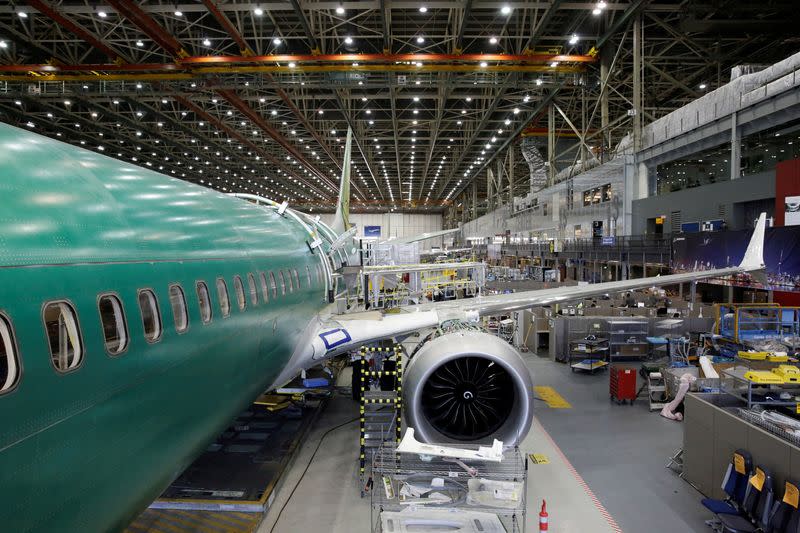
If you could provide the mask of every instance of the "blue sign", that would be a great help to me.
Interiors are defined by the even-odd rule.
[[[613,236],[608,236],[606,237],[602,237],[601,245],[614,245],[615,243],[615,237]]]
[[[381,237],[381,226],[364,226],[364,237]]]
[[[686,233],[695,233],[700,231],[700,222],[688,222],[681,224],[681,232]]]

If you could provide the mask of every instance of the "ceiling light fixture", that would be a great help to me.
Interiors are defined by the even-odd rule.
[[[497,38],[493,36],[493,37],[490,38],[489,41],[490,44],[497,44],[498,40]]]

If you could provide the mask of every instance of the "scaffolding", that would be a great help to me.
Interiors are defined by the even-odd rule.
[[[453,262],[428,264],[365,266],[361,272],[361,297],[369,309],[386,309],[399,306],[416,304],[428,301],[450,300],[477,296],[482,293],[486,278],[486,264],[481,262]]]
[[[373,455],[384,443],[393,439],[398,444],[401,438],[402,402],[403,349],[399,343],[390,347],[382,346],[362,346],[360,350],[360,369],[359,446],[359,469],[360,489],[362,498],[372,487],[372,478],[367,472],[367,465],[372,463]],[[374,360],[376,364],[387,361],[394,357],[394,369],[372,370],[368,364],[368,356]],[[389,387],[392,390],[381,390]]]

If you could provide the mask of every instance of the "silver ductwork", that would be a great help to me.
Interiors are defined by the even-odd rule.
[[[403,380],[403,398],[407,426],[413,428],[420,441],[438,443],[491,443],[495,438],[507,445],[516,445],[528,434],[533,417],[533,391],[530,371],[518,351],[502,339],[482,331],[466,330],[447,333],[426,342],[418,349],[406,367]]]

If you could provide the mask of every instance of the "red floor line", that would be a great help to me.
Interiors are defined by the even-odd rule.
[[[543,426],[539,420],[535,418],[536,423],[542,432],[556,450],[567,466],[569,471],[591,499],[594,505],[615,533],[624,533],[615,520],[602,504],[582,477],[567,458],[563,452]]]

